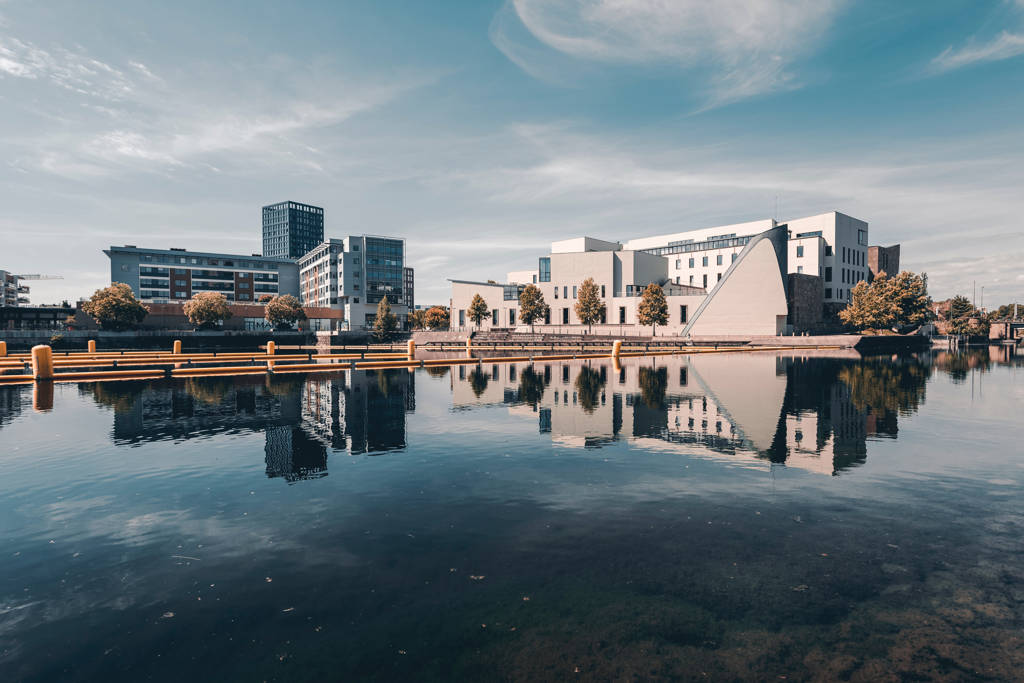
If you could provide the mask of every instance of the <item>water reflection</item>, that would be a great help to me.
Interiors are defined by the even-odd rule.
[[[594,447],[623,438],[654,440],[689,451],[696,447],[709,457],[726,456],[740,463],[777,463],[832,475],[865,460],[867,439],[877,436],[896,437],[899,416],[915,412],[924,400],[929,367],[918,358],[863,359],[853,354],[846,357],[780,356],[772,354],[709,354],[692,356],[633,359],[616,368],[610,361],[572,360],[530,367],[511,363],[458,369],[452,374],[452,398],[455,408],[497,403],[508,404],[514,414],[535,415],[540,433],[550,433],[555,442],[568,446]]]

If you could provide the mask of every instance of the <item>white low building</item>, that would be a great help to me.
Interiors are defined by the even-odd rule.
[[[640,325],[638,309],[643,291],[652,283],[664,287],[670,321],[657,334],[704,336],[711,335],[773,335],[785,333],[787,314],[786,283],[788,242],[786,228],[777,226],[752,237],[723,270],[721,278],[716,278],[710,290],[677,283],[669,277],[668,260],[663,256],[592,238],[580,238],[553,243],[551,253],[539,259],[538,271],[511,272],[510,282],[502,283],[451,280],[451,327],[460,330],[527,328],[519,318],[519,295],[527,284],[537,284],[549,309],[547,317],[533,325],[544,331],[564,333],[588,331],[575,312],[580,286],[586,278],[593,278],[605,307],[605,319],[593,327],[593,332],[604,334],[650,334],[652,328]],[[470,317],[470,303],[479,294],[488,305],[488,316],[477,324]]]

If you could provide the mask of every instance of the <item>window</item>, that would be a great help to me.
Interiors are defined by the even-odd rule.
[[[827,287],[824,291],[824,298],[827,299],[831,299],[832,297],[832,289]]]
[[[832,268],[833,267],[829,266],[825,268],[825,281],[827,282],[831,282],[832,280]]]
[[[249,285],[250,286],[248,282],[242,282],[238,283],[238,288],[241,289],[249,289]]]
[[[802,265],[797,267],[797,273],[802,273],[804,272],[804,268]]]
[[[577,286],[574,285],[572,288],[572,295],[573,299],[576,299],[577,297]]]
[[[563,298],[568,299],[568,288],[567,286],[563,286]]]
[[[722,265],[723,263],[723,255],[719,254],[716,257],[716,265]]]
[[[858,244],[863,246],[867,246],[867,231],[858,229]]]
[[[558,295],[559,290],[557,286],[555,287],[554,288],[554,299],[556,299],[556,301],[559,297],[559,293]]]
[[[694,277],[695,276],[691,275],[689,277],[689,284],[691,287],[694,283]]]
[[[681,259],[679,259],[677,258],[675,262],[675,267],[676,269],[680,269],[681,267]]]
[[[628,297],[633,296],[633,285],[627,285],[626,290],[626,296]]]
[[[182,291],[178,291],[176,292],[175,293],[175,297],[178,298],[186,298],[186,293]]]
[[[706,290],[708,283],[708,278],[707,274],[703,274],[703,286]]]
[[[694,268],[695,264],[695,259],[691,257],[690,259],[689,257],[689,262],[688,264],[689,268]]]
[[[465,310],[460,309],[458,319],[459,317],[459,325],[460,327],[465,326]]]
[[[803,257],[804,255],[804,247],[802,246],[797,246],[796,251],[796,256],[799,257]]]
[[[516,323],[516,309],[512,308],[508,309],[509,317],[509,326],[514,327]]]
[[[707,256],[703,256],[705,257],[702,257],[702,266],[708,266],[709,262],[709,258]]]
[[[569,322],[569,309],[567,308],[563,308],[562,311],[562,324],[568,324]]]
[[[718,273],[717,274],[717,281],[721,281],[722,277],[723,274],[720,272]]]
[[[833,250],[831,245],[826,245],[825,248],[825,256],[832,256],[833,254]]]
[[[550,257],[543,257],[539,259],[539,266],[538,270],[539,278],[538,278],[540,282],[550,282],[551,276],[551,272]]]
[[[619,306],[619,324],[625,324],[626,320],[626,308],[623,306]]]
[[[492,309],[492,323],[495,327],[499,325],[499,309]]]
[[[685,324],[687,321],[687,305],[680,305],[680,323]]]
[[[601,297],[604,298],[605,296],[605,285],[601,285]]]
[[[731,262],[735,262],[736,261],[738,257],[738,253],[735,253],[735,252],[731,254]]]
[[[121,265],[121,270],[125,272],[126,272],[129,270],[129,266],[127,265]]]
[[[175,280],[175,285],[179,287],[183,287],[187,285],[185,280]]]

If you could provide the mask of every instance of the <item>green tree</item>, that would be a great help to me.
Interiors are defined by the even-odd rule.
[[[652,282],[647,286],[642,295],[641,301],[638,307],[638,324],[652,326],[652,336],[656,335],[656,326],[662,326],[667,325],[669,318],[667,302],[662,287]]]
[[[580,287],[577,301],[575,305],[575,311],[580,322],[589,326],[588,331],[592,332],[592,324],[601,322],[606,312],[606,307],[600,297],[600,289],[592,278],[587,278]]]
[[[486,302],[480,294],[476,293],[471,301],[468,311],[468,315],[471,321],[475,323],[478,328],[483,320],[487,317],[490,311]]]
[[[274,328],[289,328],[297,321],[306,320],[307,317],[299,300],[291,295],[280,295],[272,298],[265,304],[265,318]]]
[[[533,331],[533,326],[536,321],[544,318],[548,315],[549,307],[545,302],[540,288],[533,284],[528,284],[522,291],[519,296],[519,317],[522,322],[531,326],[531,334]]]
[[[222,294],[217,292],[201,292],[194,295],[192,299],[186,302],[183,307],[183,311],[192,325],[202,329],[211,329],[232,316],[226,297]]]
[[[989,334],[991,323],[989,317],[978,312],[974,315],[966,316],[954,319],[950,321],[949,328],[950,333],[958,335],[977,336],[984,336]]]
[[[954,319],[968,317],[974,313],[975,309],[972,303],[966,296],[956,294],[950,302],[949,315],[949,319]]]
[[[1014,320],[1024,317],[1024,304],[1012,303],[998,307],[994,312],[994,319],[1009,319]]]
[[[390,303],[386,295],[379,302],[373,324],[373,331],[375,336],[380,340],[386,340],[397,328],[398,323],[397,318],[392,312]]]
[[[931,300],[927,292],[927,276],[904,271],[891,278],[881,272],[870,285],[865,281],[859,282],[851,291],[851,303],[839,313],[840,319],[850,327],[860,330],[877,330],[922,325],[928,318]]]
[[[148,309],[138,301],[129,285],[116,282],[103,289],[96,290],[91,298],[86,302],[82,304],[82,310],[93,318],[102,330],[125,330],[134,328],[148,315]]]
[[[434,330],[448,329],[450,325],[450,317],[448,309],[440,306],[434,306],[427,310],[424,317],[424,322],[427,328]]]

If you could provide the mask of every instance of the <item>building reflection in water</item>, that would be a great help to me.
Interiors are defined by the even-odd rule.
[[[986,373],[992,364],[1022,365],[1024,360],[1014,347],[996,345],[960,353],[935,352],[909,357],[862,358],[853,352],[699,354],[688,356],[625,359],[620,366],[609,360],[580,360],[541,364],[489,364],[426,368],[427,376],[447,379],[455,411],[487,404],[505,404],[512,415],[530,420],[557,445],[594,448],[622,438],[642,440],[645,448],[684,451],[754,466],[777,463],[825,474],[836,474],[865,460],[870,439],[897,437],[900,417],[912,414],[924,403],[927,378],[939,372],[957,383]],[[331,452],[378,454],[407,447],[406,414],[415,410],[415,373],[404,370],[343,371],[326,375],[275,375],[84,383],[77,390],[113,412],[113,441],[126,446],[155,441],[184,441],[225,433],[263,432],[266,474],[292,482],[326,476]],[[33,406],[32,387],[0,387],[0,428]]]
[[[550,433],[553,441],[563,446],[594,447],[625,437],[644,441],[644,448],[696,452],[709,457],[725,457],[744,464],[777,463],[831,475],[864,461],[869,437],[896,437],[898,416],[916,411],[923,399],[929,368],[916,358],[870,360],[856,354],[784,355],[756,354],[711,354],[624,360],[619,368],[605,360],[579,360],[532,366],[508,364],[453,369],[451,384],[456,408],[482,403],[506,403],[512,413],[537,420],[540,432]]]
[[[79,392],[114,410],[113,442],[130,445],[155,441],[196,439],[223,433],[264,432],[267,477],[281,477],[290,482],[327,476],[328,452],[377,453],[406,447],[405,415],[414,409],[414,375],[404,370],[371,370],[333,373],[329,376],[281,375],[193,378],[185,380],[158,380],[143,382],[98,382],[79,385]]]

